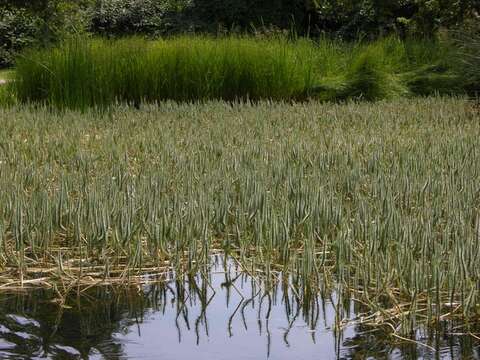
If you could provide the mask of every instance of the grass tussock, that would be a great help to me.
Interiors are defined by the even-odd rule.
[[[230,106],[223,102],[209,102],[202,105],[163,103],[159,107],[147,106],[135,111],[124,106],[107,112],[52,112],[45,108],[14,108],[0,110],[0,268],[0,288],[39,286],[53,287],[148,281],[145,273],[157,274],[172,268],[178,273],[194,274],[210,261],[212,251],[230,254],[249,271],[258,270],[267,277],[282,271],[296,284],[314,291],[318,284],[338,284],[344,297],[353,295],[369,309],[364,318],[375,324],[389,323],[406,333],[422,322],[434,322],[451,317],[463,317],[465,324],[478,317],[480,306],[479,290],[480,228],[478,180],[480,176],[479,117],[465,100],[431,98],[388,102],[338,105],[265,103]]]
[[[8,83],[4,84],[0,84],[0,107],[10,107],[16,104],[16,97],[12,85]]]
[[[288,99],[300,97],[311,85],[313,69],[309,54],[310,48],[306,46],[294,46],[282,40],[266,42],[236,38],[217,40],[205,38],[182,38],[151,42],[136,38],[116,41],[97,40],[81,41],[77,39],[67,42],[60,48],[34,54],[17,62],[17,95],[23,101],[39,101],[61,106],[77,108],[106,105],[118,102],[137,104],[141,102],[156,102],[164,100],[189,101],[215,99],[233,100]]]
[[[421,95],[463,93],[465,83],[450,64],[454,51],[446,43],[418,40],[402,41],[396,38],[387,38],[371,43],[345,43],[323,39],[315,42],[308,40],[263,39],[232,37],[217,39],[201,37],[181,37],[167,40],[151,41],[135,38],[114,41],[77,38],[71,39],[54,49],[29,51],[17,60],[14,96],[21,102],[36,102],[63,108],[103,107],[120,103],[134,104],[159,102],[164,100],[185,101],[220,99],[231,101],[244,100],[302,100],[313,98],[328,101],[359,99],[372,101]]]
[[[462,75],[468,92],[478,97],[480,93],[480,26],[478,21],[470,24],[465,24],[463,29],[457,31],[454,36],[454,41],[459,50],[460,56],[460,60],[457,64]]]
[[[408,95],[408,89],[400,83],[395,74],[389,70],[388,66],[382,62],[384,60],[383,49],[376,47],[369,47],[355,59],[348,70],[346,76],[346,83],[343,89],[337,93],[340,99],[350,99],[352,98],[373,101],[380,99],[388,99]]]

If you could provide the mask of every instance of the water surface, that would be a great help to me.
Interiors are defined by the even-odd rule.
[[[349,327],[341,332],[335,330],[336,309],[343,319],[353,318],[358,310],[351,302],[340,301],[333,293],[324,292],[315,296],[296,291],[288,281],[269,284],[240,272],[233,262],[224,264],[218,257],[209,273],[188,279],[125,289],[100,287],[87,290],[79,296],[73,290],[62,307],[53,291],[39,290],[22,294],[0,294],[0,358],[5,359],[187,359],[204,360],[237,359],[241,360],[258,359],[480,359],[480,342],[469,336],[452,335],[453,329],[444,328],[440,331],[419,332],[417,340],[434,348],[433,350],[419,344],[397,342],[372,328],[363,326]]]

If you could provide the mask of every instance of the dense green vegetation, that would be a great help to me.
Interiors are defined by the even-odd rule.
[[[367,0],[223,0],[78,0],[0,0],[0,67],[13,65],[16,54],[22,49],[34,46],[43,46],[59,41],[69,34],[82,32],[111,37],[119,37],[127,35],[142,35],[153,37],[190,33],[268,33],[287,32],[316,37],[325,35],[346,40],[371,39],[393,34],[403,37],[434,37],[439,29],[456,29],[470,19],[478,23],[480,4],[477,0],[393,0],[389,1]]]
[[[74,38],[54,49],[29,51],[18,60],[14,85],[10,87],[20,102],[40,102],[58,107],[85,108],[91,106],[102,107],[120,102],[138,105],[143,102],[156,102],[165,100],[188,101],[211,99],[221,99],[233,101],[250,99],[303,100],[310,98],[333,101],[351,99],[376,100],[423,95],[464,93],[467,89],[466,80],[452,63],[459,51],[445,43],[417,40],[405,41],[392,37],[370,43],[344,43],[325,39],[318,41],[302,39],[291,41],[281,38],[262,39],[245,37],[227,37],[219,39],[204,37],[182,37],[153,42],[135,38],[111,41]]]
[[[12,105],[16,102],[16,98],[9,83],[13,79],[14,75],[13,71],[9,70],[0,70],[0,107],[8,106]]]
[[[466,31],[458,31],[454,33],[454,38],[458,48],[459,48],[459,55],[457,58],[466,87],[470,93],[476,94],[478,96],[480,93],[480,22],[475,23],[470,23],[466,25]]]
[[[3,79],[11,79],[9,78],[13,77],[13,71],[8,69],[3,69],[5,70],[0,70],[0,78]]]
[[[192,37],[164,41],[148,42],[137,38],[111,42],[76,39],[53,51],[35,52],[19,61],[16,70],[16,90],[20,101],[44,101],[50,104],[79,108],[96,105],[107,105],[117,102],[137,103],[161,101],[167,99],[190,101],[218,98],[229,100],[244,99],[289,99],[301,96],[304,91],[312,87],[312,48],[307,45],[293,45],[283,41],[260,41],[232,38],[220,40]]]
[[[480,228],[478,186],[480,164],[478,112],[465,100],[434,98],[373,103],[336,105],[314,102],[301,104],[269,103],[230,105],[224,102],[180,105],[171,101],[137,111],[123,107],[104,113],[52,112],[43,108],[22,107],[0,110],[0,257],[2,287],[65,284],[92,284],[92,278],[113,282],[142,281],[138,273],[165,271],[170,266],[179,271],[194,274],[214,250],[234,255],[247,271],[262,270],[266,276],[279,269],[313,290],[320,284],[337,284],[348,294],[351,290],[381,322],[401,323],[406,331],[418,322],[438,320],[441,316],[464,316],[466,321],[478,317],[479,289]]]

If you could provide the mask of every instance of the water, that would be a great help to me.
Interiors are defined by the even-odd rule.
[[[0,359],[189,359],[202,360],[239,359],[433,359],[480,359],[480,342],[469,336],[448,335],[448,331],[426,334],[418,333],[418,340],[435,348],[435,350],[413,343],[398,343],[378,331],[363,326],[349,327],[340,333],[335,330],[336,307],[340,312],[339,300],[334,293],[317,296],[297,293],[289,284],[272,286],[238,271],[234,264],[228,262],[226,271],[219,258],[207,277],[199,275],[193,279],[125,289],[93,288],[83,292],[79,298],[74,290],[62,306],[52,291],[41,290],[19,294],[0,294]],[[342,318],[354,317],[356,308],[348,302],[341,306]]]

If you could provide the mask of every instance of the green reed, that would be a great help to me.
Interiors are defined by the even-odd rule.
[[[233,105],[213,101],[201,105],[167,102],[134,110],[124,106],[104,113],[52,112],[45,108],[13,108],[0,110],[0,264],[3,270],[0,282],[6,285],[29,280],[49,284],[95,278],[108,279],[136,274],[150,268],[166,266],[192,274],[203,268],[213,251],[224,251],[233,255],[251,271],[261,268],[266,275],[285,270],[309,289],[323,279],[339,285],[369,306],[378,321],[399,320],[407,330],[418,321],[438,321],[446,314],[472,319],[479,313],[480,205],[478,181],[480,174],[479,117],[464,99],[434,98],[362,104],[328,105],[313,102],[301,104],[269,103]]]
[[[291,44],[284,40],[264,41],[240,38],[229,38],[218,40],[199,37],[185,37],[172,40],[148,41],[137,38],[113,41],[101,40],[73,39],[64,43],[60,48],[32,53],[18,60],[17,71],[18,85],[17,89],[19,99],[29,101],[43,101],[59,106],[78,108],[108,105],[117,102],[136,104],[143,102],[155,102],[168,99],[186,101],[213,99],[235,100],[240,99],[288,99],[304,96],[305,89],[311,87],[312,78],[311,47]]]
[[[363,99],[371,101],[399,97],[440,93],[462,93],[462,80],[449,65],[453,50],[445,43],[414,40],[402,41],[396,38],[387,38],[371,43],[346,43],[324,39],[316,41],[304,39],[289,41],[285,39],[260,39],[248,37],[229,37],[217,39],[197,36],[150,41],[139,38],[112,40],[73,38],[52,49],[29,51],[17,59],[15,85],[12,90],[20,102],[35,102],[62,108],[85,109],[91,107],[105,107],[121,103],[136,105],[171,100],[188,102],[221,99],[230,101],[259,100],[302,100],[313,97],[323,100]]]

